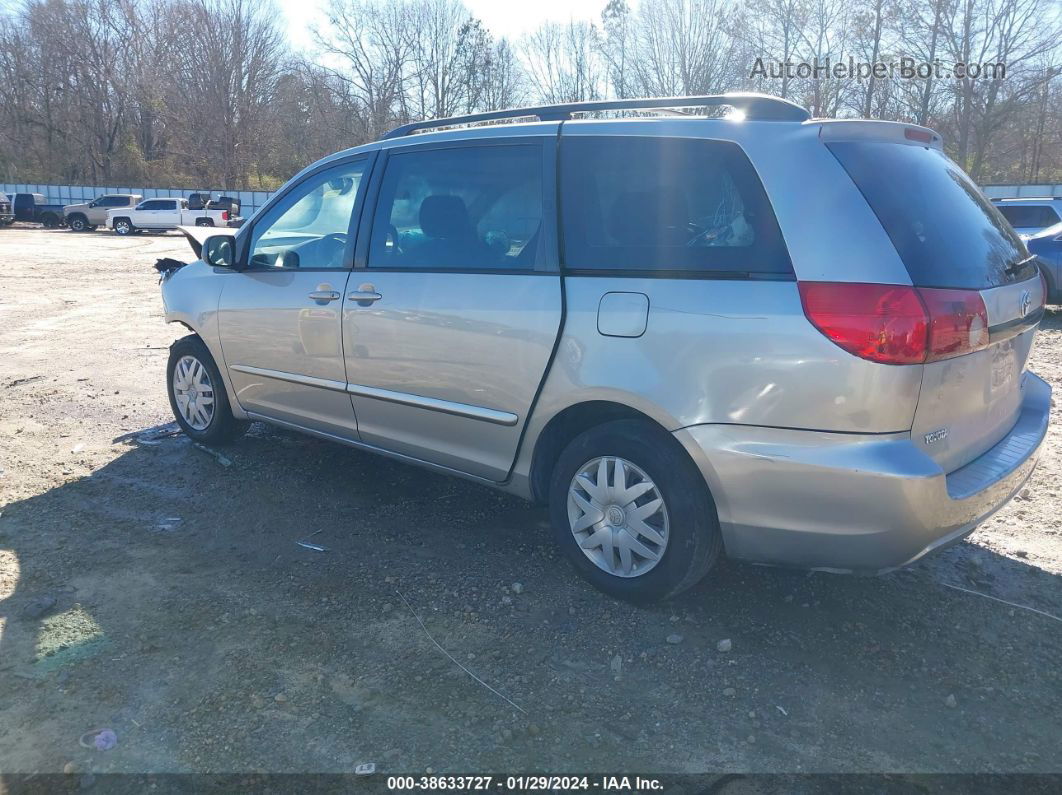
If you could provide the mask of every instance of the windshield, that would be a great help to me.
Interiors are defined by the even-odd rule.
[[[1032,264],[1017,268],[1011,267],[1029,258],[1028,252],[1007,221],[957,165],[937,149],[887,142],[852,141],[827,144],[865,197],[893,243],[916,286],[971,289],[984,289],[1031,277],[1035,271]]]

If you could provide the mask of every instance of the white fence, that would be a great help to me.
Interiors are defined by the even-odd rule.
[[[1062,184],[1046,185],[987,185],[982,188],[985,194],[990,198],[1027,198],[1062,197]]]
[[[40,193],[47,197],[48,203],[65,205],[89,201],[102,194],[117,193],[141,194],[144,198],[167,197],[187,197],[194,189],[156,188],[121,186],[72,186],[29,184],[0,184],[0,193]],[[991,198],[1008,198],[1062,196],[1062,184],[1047,185],[983,185],[984,193]],[[215,189],[209,191],[213,196],[225,195],[237,197],[241,203],[241,213],[244,218],[248,218],[267,202],[272,193],[261,191],[230,191]]]
[[[186,197],[197,190],[189,189],[153,188],[130,186],[76,186],[29,184],[0,184],[0,193],[11,195],[17,193],[39,193],[47,197],[47,203],[67,205],[89,201],[100,195],[118,193],[139,194],[145,198]],[[272,194],[268,192],[256,191],[231,191],[215,189],[210,190],[203,189],[197,192],[207,192],[216,197],[222,195],[237,197],[241,203],[241,215],[247,219],[262,206]]]

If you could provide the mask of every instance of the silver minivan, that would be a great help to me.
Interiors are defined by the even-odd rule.
[[[1019,490],[1033,469],[1048,423],[1051,387],[1025,368],[1044,304],[1044,285],[1023,243],[964,173],[943,154],[940,136],[920,126],[875,121],[815,120],[793,103],[756,94],[547,106],[405,125],[376,142],[328,157],[299,173],[235,234],[199,230],[194,264],[161,263],[166,317],[193,332],[172,346],[167,385],[174,414],[187,435],[209,445],[233,440],[256,419],[489,484],[549,506],[556,540],[582,576],[611,595],[640,602],[669,597],[700,581],[719,557],[852,573],[889,570],[962,538]]]

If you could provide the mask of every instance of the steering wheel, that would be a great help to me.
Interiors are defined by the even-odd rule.
[[[346,248],[348,237],[346,233],[331,233],[320,238],[320,243],[327,245],[327,243],[336,244],[334,247],[328,246],[322,250],[328,261],[328,267],[338,267],[342,265],[341,259]]]
[[[392,224],[389,224],[384,238],[385,248],[387,239],[390,238],[392,242],[392,258],[403,253],[399,245],[399,234],[396,226]]]

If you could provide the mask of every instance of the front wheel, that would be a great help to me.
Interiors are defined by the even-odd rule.
[[[76,232],[83,232],[89,229],[88,219],[81,215],[74,215],[68,218],[68,225],[70,230]]]
[[[646,603],[670,598],[696,584],[709,571],[723,549],[714,505],[702,476],[679,443],[668,432],[646,420],[618,420],[592,428],[573,439],[560,455],[552,475],[549,504],[555,540],[581,575],[599,589],[615,597],[638,603]]]
[[[224,444],[232,441],[244,433],[250,423],[236,419],[232,414],[225,387],[218,369],[207,347],[198,336],[192,335],[179,340],[171,346],[167,370],[168,397],[174,415],[182,430],[195,441],[207,444]]]
[[[122,218],[123,219],[118,219],[113,222],[113,227],[115,234],[122,236],[126,236],[134,232],[136,230],[128,219]]]

